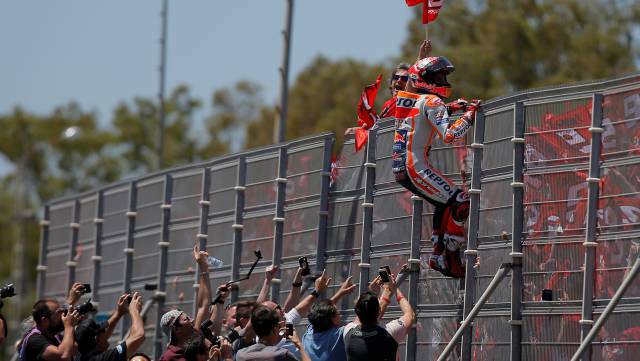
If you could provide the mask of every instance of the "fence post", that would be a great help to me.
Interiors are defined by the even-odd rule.
[[[196,236],[198,243],[199,250],[207,251],[208,235],[208,227],[209,197],[210,173],[206,167],[203,170],[202,179],[201,200],[199,201],[200,209],[200,219],[199,231]],[[197,298],[199,290],[199,278],[202,271],[198,263],[193,285],[194,289],[193,315],[196,316],[198,309]],[[213,289],[212,294],[216,291]],[[213,270],[209,269],[209,273]]]
[[[524,137],[526,120],[525,117],[525,108],[523,102],[516,102],[514,112],[514,135],[512,139],[513,147],[513,174],[511,186],[512,190],[512,252],[510,253],[512,265],[513,265],[511,283],[511,311],[509,323],[511,327],[511,340],[510,347],[511,361],[521,360],[522,316],[522,287],[523,283],[522,264],[523,253],[522,251],[524,206],[523,208],[524,194],[524,181],[523,177],[524,165],[524,155],[525,141]]]
[[[273,264],[279,267],[282,263],[283,243],[283,239],[285,216],[284,208],[286,195],[287,173],[288,159],[287,146],[282,146],[279,148],[278,169],[278,174],[276,180],[277,191],[273,222],[274,222]],[[272,279],[271,288],[271,299],[276,303],[280,303],[280,284],[282,271],[278,269],[277,277]]]
[[[45,205],[43,209],[43,218],[40,223],[41,231],[40,236],[39,257],[39,261],[36,268],[37,274],[37,299],[44,299],[47,265],[47,251],[49,238],[50,216],[50,205]]]
[[[155,325],[154,344],[154,350],[155,360],[159,359],[163,350],[163,334],[161,330],[160,323],[165,308],[166,292],[166,277],[168,265],[168,252],[170,244],[170,233],[169,229],[171,217],[171,205],[173,186],[173,179],[171,175],[165,174],[163,203],[161,207],[162,211],[161,228],[161,237],[158,243],[160,253],[158,279],[158,288],[155,294],[157,304]]]
[[[601,137],[604,130],[602,127],[603,107],[603,94],[594,94],[592,102],[592,124],[589,130],[591,134],[591,148],[588,184],[588,199],[586,219],[586,230],[585,241],[583,245],[585,249],[585,257],[583,281],[582,310],[582,316],[580,321],[581,333],[581,341],[584,341],[593,325],[593,295],[596,252],[597,243],[596,241],[597,215],[599,195],[600,169]],[[591,361],[591,348],[589,345],[582,355],[582,361]]]
[[[234,231],[233,246],[232,271],[232,279],[238,279],[241,261],[242,249],[243,223],[243,216],[245,199],[246,167],[246,160],[244,156],[240,156],[238,159],[237,172],[237,180],[236,185],[234,188],[236,192],[235,217],[232,226]],[[231,302],[237,301],[238,297],[238,289],[232,287]]]
[[[409,289],[408,300],[414,310],[417,310],[418,300],[418,286],[420,275],[420,244],[422,233],[422,224],[423,202],[421,198],[412,194],[411,198],[413,207],[412,212],[411,247],[410,257],[408,261],[410,269]],[[417,354],[417,329],[414,325],[409,331],[407,337],[405,361],[415,361]]]
[[[68,270],[67,281],[67,289],[70,289],[75,282],[75,271],[77,264],[75,260],[76,256],[76,251],[78,242],[78,238],[80,225],[79,221],[80,217],[80,209],[81,205],[77,198],[74,202],[73,210],[72,221],[69,225],[71,233],[71,242],[69,252],[69,257],[67,263]]]
[[[104,223],[104,192],[101,190],[97,192],[96,199],[96,210],[95,217],[93,221],[95,226],[94,254],[91,258],[93,263],[93,268],[92,283],[93,285],[92,300],[98,303],[100,302],[100,287],[99,287],[101,276],[102,248],[103,225]]]
[[[324,140],[324,147],[323,162],[319,207],[319,215],[317,236],[316,265],[316,271],[321,272],[326,266],[326,245],[328,218],[329,214],[328,210],[329,192],[331,177],[331,155],[334,138],[332,137],[326,137]]]
[[[484,112],[481,111],[477,113],[474,128],[474,138],[471,146],[473,154],[472,173],[471,186],[469,190],[470,204],[470,208],[468,222],[467,248],[464,253],[466,261],[464,298],[463,313],[463,319],[468,316],[475,303],[476,289],[476,269],[472,266],[476,264],[477,254],[477,242],[479,226],[479,217],[483,154],[485,125],[485,119]],[[469,327],[467,331],[463,333],[462,341],[461,360],[466,361],[471,360],[472,333],[472,327]]]
[[[130,292],[133,264],[135,233],[135,222],[137,214],[136,212],[137,202],[137,181],[133,180],[130,184],[129,191],[129,205],[127,213],[126,211],[127,222],[126,245],[123,251],[125,255],[124,264],[124,269],[123,292],[128,293]],[[124,335],[128,330],[130,326],[130,319],[127,317],[123,317],[121,325],[121,335]]]
[[[364,164],[366,173],[364,195],[364,199],[362,204],[363,216],[361,251],[360,275],[359,288],[360,293],[366,292],[369,284],[371,240],[373,224],[374,191],[376,172],[375,173],[376,161],[376,149],[377,129],[370,129],[366,150],[366,160]]]

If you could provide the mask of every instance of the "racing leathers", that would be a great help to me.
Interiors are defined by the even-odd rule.
[[[476,105],[462,106],[467,109],[462,116],[456,119],[450,117],[448,107],[439,96],[432,94],[418,94],[402,91],[397,94],[396,111],[396,126],[393,149],[393,171],[397,182],[412,192],[428,201],[435,206],[432,233],[433,252],[429,261],[430,267],[450,277],[460,278],[464,276],[464,267],[460,255],[460,249],[464,240],[464,222],[468,216],[469,202],[468,194],[460,189],[429,162],[429,151],[435,136],[439,137],[446,143],[450,143],[459,138],[463,137],[472,125],[475,117]],[[460,109],[452,105],[453,110]]]

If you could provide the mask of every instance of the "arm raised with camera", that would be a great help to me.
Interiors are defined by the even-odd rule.
[[[141,315],[142,303],[142,298],[139,293],[135,292],[132,297],[130,302],[128,305],[128,312],[131,318],[131,326],[129,334],[125,340],[127,351],[127,359],[129,359],[138,349],[143,343],[145,339],[144,322]]]
[[[42,354],[41,359],[47,361],[72,361],[75,352],[74,341],[74,328],[78,323],[81,317],[81,316],[76,310],[70,310],[60,316],[64,327],[63,337],[59,346],[55,346],[51,345],[47,346]],[[56,312],[63,312],[61,309]]]
[[[299,267],[296,271],[292,285],[291,289],[284,304],[284,311],[287,312],[293,308],[300,300],[301,290],[304,268]]]
[[[211,290],[208,265],[207,261],[208,257],[208,253],[199,249],[198,245],[195,245],[193,249],[194,257],[199,269],[198,280],[199,287],[197,297],[197,312],[195,318],[195,325],[200,325],[205,319],[209,318],[209,308],[211,301]]]
[[[217,291],[217,295],[216,301],[218,302],[213,302],[213,311],[211,314],[210,319],[212,322],[211,328],[210,328],[215,335],[221,335],[222,323],[225,317],[225,309],[224,304],[230,293],[230,286],[227,284],[218,287]]]
[[[129,295],[125,293],[119,297],[116,310],[107,321],[107,327],[104,333],[102,333],[95,338],[100,339],[106,341],[110,338],[114,331],[117,323],[124,315],[128,313],[129,304],[128,299]]]

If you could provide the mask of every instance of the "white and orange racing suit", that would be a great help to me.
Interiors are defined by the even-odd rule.
[[[437,135],[446,143],[450,143],[459,138],[463,137],[473,124],[476,109],[467,111],[458,119],[450,118],[447,106],[439,96],[431,94],[418,94],[400,91],[397,95],[396,112],[396,126],[393,149],[393,171],[397,182],[415,194],[435,205],[432,239],[434,246],[434,253],[430,265],[444,274],[453,277],[463,277],[464,269],[458,252],[464,240],[463,223],[468,215],[469,196],[431,164],[428,158],[431,145]]]

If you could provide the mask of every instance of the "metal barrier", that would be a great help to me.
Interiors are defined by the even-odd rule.
[[[597,335],[590,332],[594,315],[599,315],[630,272],[640,244],[640,74],[616,79],[525,92],[487,102],[466,142],[451,146],[436,142],[429,155],[433,163],[472,195],[465,260],[471,265],[480,257],[479,267],[467,267],[464,283],[448,278],[428,268],[432,207],[395,184],[391,168],[391,152],[394,133],[393,120],[382,120],[370,136],[366,151],[354,152],[353,139],[347,139],[334,164],[330,164],[334,135],[325,134],[160,172],[93,191],[53,201],[45,205],[38,268],[38,297],[62,297],[70,281],[93,283],[93,298],[105,313],[115,306],[116,297],[124,290],[142,290],[144,283],[158,283],[157,291],[143,296],[157,299],[155,310],[148,313],[147,329],[155,338],[148,337],[143,350],[158,357],[165,342],[157,325],[165,308],[194,306],[194,265],[190,249],[196,241],[224,264],[211,272],[213,288],[248,270],[254,249],[261,249],[265,259],[258,265],[279,264],[281,269],[271,293],[276,301],[289,291],[299,255],[307,255],[318,270],[325,269],[336,282],[358,272],[362,291],[384,263],[395,269],[406,263],[411,265],[410,281],[400,286],[419,315],[417,324],[399,350],[406,360],[438,358],[454,336],[462,319],[468,327],[459,329],[462,343],[454,342],[447,350],[455,360],[568,360],[583,340],[593,346],[583,346],[583,360],[600,360],[613,350],[625,351],[624,361],[640,348],[631,335],[640,315],[640,284],[630,282],[620,305],[630,314],[626,319],[611,317]],[[256,297],[262,277],[252,277],[233,295],[233,299]],[[505,263],[513,265],[510,282],[492,283],[495,270]],[[338,305],[346,314],[352,313],[353,294]],[[398,313],[398,307],[389,307],[389,318]],[[491,283],[492,292],[479,299]],[[122,336],[126,324],[113,338]]]

